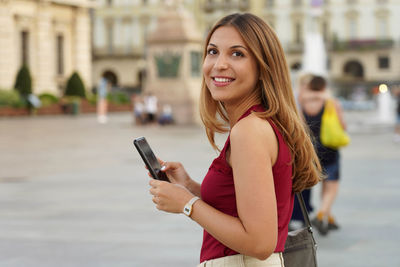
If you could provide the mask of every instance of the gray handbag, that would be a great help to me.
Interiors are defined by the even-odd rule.
[[[283,253],[284,263],[285,267],[317,267],[317,263],[316,254],[317,245],[314,238],[310,221],[303,198],[301,193],[296,193],[297,198],[299,202],[306,225],[304,228],[289,232],[285,245],[285,249]]]

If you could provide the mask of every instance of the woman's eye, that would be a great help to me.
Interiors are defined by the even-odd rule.
[[[210,49],[206,52],[208,53],[206,54],[213,55],[217,54],[217,51],[214,49]]]
[[[234,51],[232,55],[236,57],[242,57],[245,55],[243,53],[239,51],[235,51],[235,53]]]

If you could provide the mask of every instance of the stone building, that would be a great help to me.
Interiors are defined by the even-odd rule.
[[[159,5],[162,1],[144,1],[134,0],[130,1],[116,0],[98,0],[93,20],[93,82],[96,83],[104,75],[112,84],[112,85],[133,90],[140,89],[143,85],[145,76],[146,62],[145,58],[146,50],[146,45],[145,41],[149,32],[155,28],[156,24],[156,20],[160,10]]]
[[[79,73],[86,87],[90,89],[92,82],[90,24],[90,14],[89,10],[93,5],[93,0],[0,0],[0,88],[11,89],[14,84],[16,75],[20,67],[25,63],[31,71],[33,92],[37,94],[48,92],[58,95],[62,94],[67,79],[75,70]]]
[[[396,0],[274,0],[252,1],[233,0],[229,1],[221,0],[205,0],[203,6],[203,27],[207,28],[218,18],[225,14],[235,12],[251,12],[258,15],[264,19],[274,28],[280,39],[286,53],[286,57],[290,68],[295,71],[301,68],[304,49],[304,38],[313,7],[319,5],[322,13],[317,22],[318,28],[324,39],[327,52],[329,77],[334,83],[349,89],[356,83],[363,83],[371,86],[383,82],[394,84],[400,83],[400,28],[396,25],[400,25],[400,17],[396,15],[400,12],[400,1]]]
[[[304,49],[304,37],[307,30],[307,23],[313,5],[317,4],[321,5],[322,13],[318,20],[318,28],[324,38],[327,51],[328,64],[328,72],[331,80],[342,86],[346,87],[346,83],[352,84],[356,83],[373,84],[383,82],[394,84],[399,83],[400,67],[400,26],[400,17],[395,14],[400,13],[400,0],[186,0],[180,2],[184,4],[187,9],[191,11],[201,33],[205,36],[208,29],[221,17],[232,12],[251,12],[263,18],[274,28],[280,39],[285,50],[289,67],[294,71],[301,68]],[[102,74],[108,75],[117,86],[132,88],[140,88],[144,81],[146,61],[146,38],[156,25],[156,19],[162,10],[162,0],[98,0],[98,7],[95,13],[94,22],[94,81],[98,80]]]

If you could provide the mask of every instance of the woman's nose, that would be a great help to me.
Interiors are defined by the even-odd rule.
[[[219,55],[214,65],[214,68],[219,70],[223,69],[227,69],[229,65],[227,60],[225,56]]]

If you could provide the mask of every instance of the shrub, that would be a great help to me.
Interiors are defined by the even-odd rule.
[[[97,96],[94,94],[89,94],[88,96],[87,94],[87,99],[90,104],[92,105],[96,105],[97,103]]]
[[[32,93],[32,87],[31,76],[29,70],[29,68],[25,65],[23,65],[20,69],[16,77],[15,85],[14,88],[19,92],[21,96],[25,97],[30,94]]]
[[[68,80],[67,83],[66,91],[65,92],[65,96],[77,96],[83,98],[85,98],[86,97],[85,88],[83,83],[82,80],[77,72],[74,72]]]
[[[126,104],[130,103],[130,99],[125,93],[119,92],[112,92],[107,95],[107,100],[112,103],[115,104],[119,105]]]
[[[25,100],[21,98],[21,97],[18,91],[14,90],[1,90],[0,88],[0,107],[12,107],[19,108],[26,107],[27,104]]]
[[[50,93],[43,93],[38,96],[42,104],[42,106],[48,106],[59,102],[59,98]]]

